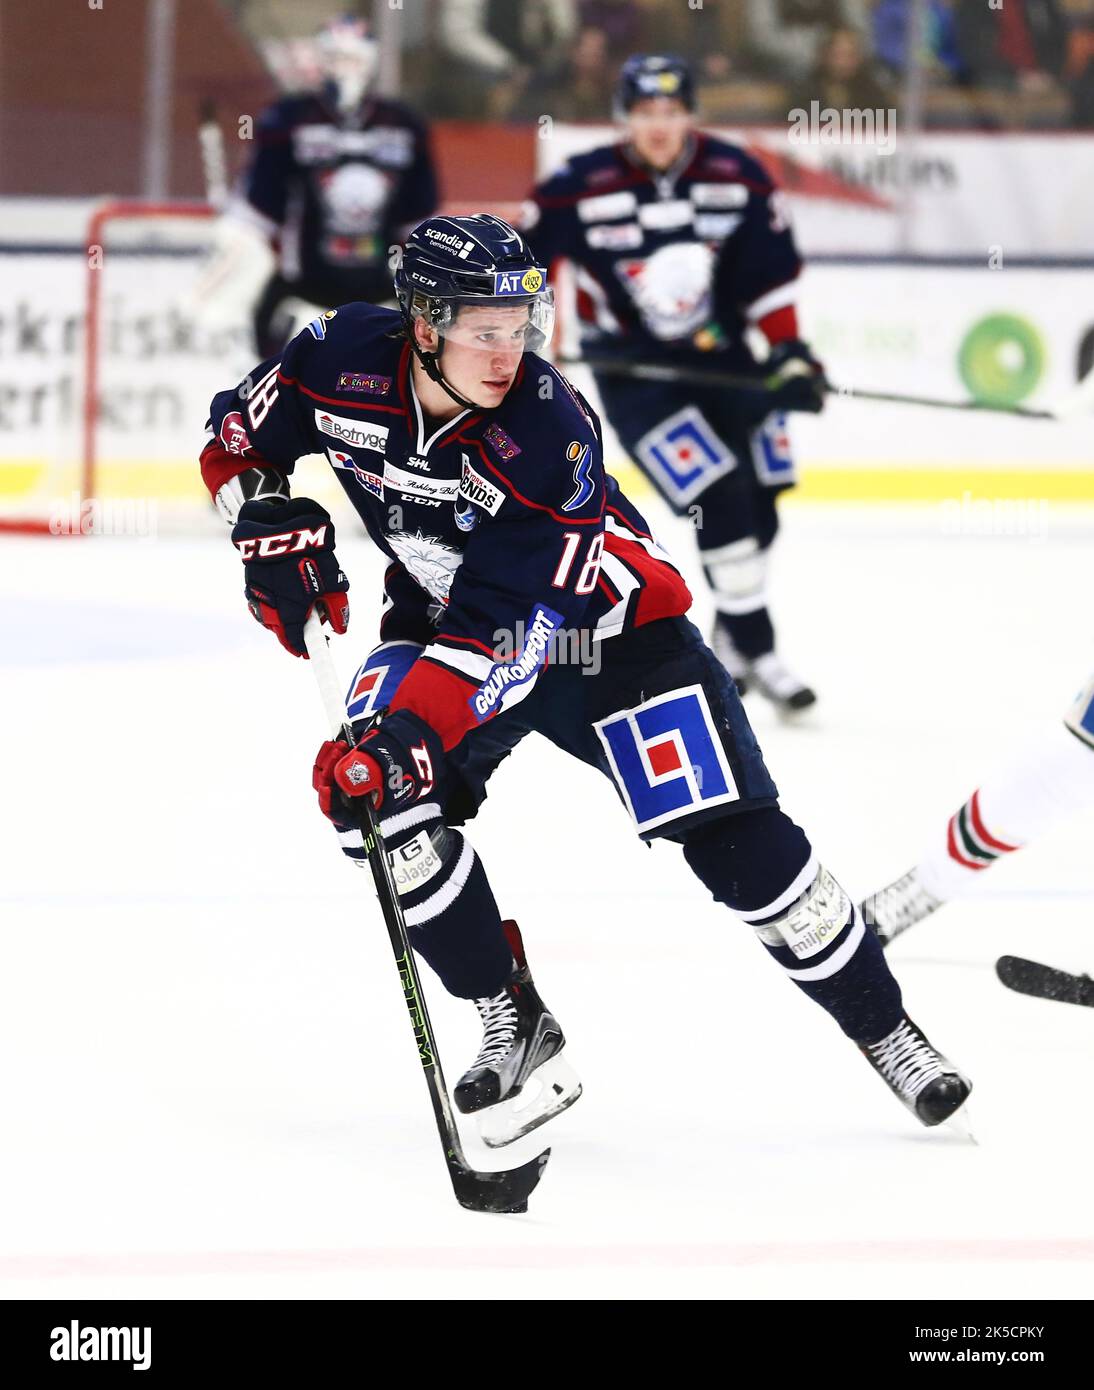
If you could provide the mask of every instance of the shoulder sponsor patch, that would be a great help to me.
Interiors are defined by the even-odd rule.
[[[385,397],[389,395],[392,387],[392,378],[372,373],[340,372],[336,391]]]
[[[380,475],[366,469],[356,461],[351,454],[329,447],[326,452],[331,463],[336,470],[351,472],[366,490],[381,501],[383,497],[383,481]]]
[[[385,451],[389,430],[387,426],[372,423],[368,421],[339,416],[317,408],[314,413],[316,427],[320,432],[337,440],[349,447],[372,450],[381,453]]]
[[[312,321],[307,326],[307,330],[312,336],[318,340],[322,340],[325,338],[327,323],[336,316],[337,310],[332,309],[327,311]]]
[[[483,509],[491,515],[496,515],[507,495],[502,490],[472,467],[468,456],[465,452],[462,456],[463,464],[459,488],[459,496],[467,502]],[[460,524],[459,512],[456,524]]]
[[[497,423],[490,425],[483,433],[483,438],[503,460],[508,460],[520,454],[523,450],[515,442]]]

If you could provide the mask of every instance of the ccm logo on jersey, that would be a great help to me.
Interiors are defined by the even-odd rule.
[[[550,639],[563,625],[562,615],[538,603],[533,610],[527,625],[524,645],[515,660],[495,664],[487,676],[483,684],[469,702],[479,723],[485,721],[504,703],[512,704],[522,697],[545,663]],[[514,691],[522,692],[513,699],[506,699]]]
[[[314,413],[316,427],[320,432],[336,439],[352,447],[368,449],[382,453],[385,451],[389,432],[388,427],[346,417],[337,416],[317,409]]]
[[[463,464],[459,492],[460,497],[486,511],[491,515],[496,515],[505,500],[505,493],[489,482],[471,466],[467,453],[461,454]]]
[[[255,558],[272,558],[302,551],[312,548],[321,548],[326,545],[327,526],[325,524],[315,530],[302,529],[264,537],[244,539],[234,542],[244,560]]]

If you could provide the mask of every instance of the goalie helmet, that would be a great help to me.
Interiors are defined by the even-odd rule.
[[[537,351],[550,339],[554,320],[553,293],[547,283],[546,270],[538,262],[523,236],[505,221],[488,213],[469,216],[433,216],[416,225],[403,247],[395,249],[392,264],[395,291],[412,348],[429,376],[463,405],[468,405],[445,381],[439,364],[445,340],[460,340],[459,311],[462,306],[513,308],[527,306],[528,314],[524,335],[524,350]],[[426,351],[415,341],[414,320],[421,319],[437,332],[440,341],[435,351]]]
[[[365,21],[348,16],[332,20],[320,30],[315,43],[319,66],[324,80],[324,93],[343,115],[354,111],[371,89],[375,80],[379,59],[378,45],[370,36]]]
[[[615,92],[615,112],[617,119],[623,120],[637,102],[658,97],[668,97],[680,100],[688,111],[695,111],[696,104],[694,80],[689,64],[683,58],[673,55],[635,55],[627,60],[622,69]]]

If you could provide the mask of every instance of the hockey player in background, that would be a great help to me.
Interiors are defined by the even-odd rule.
[[[286,95],[263,112],[256,125],[254,155],[215,231],[215,251],[197,290],[198,309],[207,319],[252,316],[257,353],[270,356],[321,310],[352,300],[380,301],[391,297],[388,248],[438,205],[438,190],[426,125],[404,105],[373,95],[380,52],[362,20],[336,19],[320,30],[315,45],[323,81],[319,91]]]
[[[984,870],[1038,838],[1068,818],[1094,806],[1094,681],[1092,677],[1059,723],[1035,737],[1015,760],[996,769],[933,837],[915,867],[865,900],[862,906],[863,916],[884,945],[981,880]]]
[[[604,410],[621,442],[677,514],[692,519],[717,614],[711,644],[743,692],[750,683],[786,713],[813,705],[816,696],[779,658],[765,584],[770,551],[778,528],[776,496],[795,481],[783,412],[823,409],[823,370],[799,335],[794,295],[801,263],[787,219],[785,201],[760,163],[741,148],[694,129],[694,81],[684,60],[668,56],[637,56],[624,64],[615,105],[626,130],[622,142],[573,156],[561,170],[535,187],[522,227],[546,264],[565,257],[575,268],[578,321]],[[669,363],[692,372],[710,368],[756,375],[757,391],[630,379],[616,373],[628,359]],[[744,336],[748,328],[759,329],[770,347],[759,366]],[[615,371],[596,370],[595,362],[607,358]]]
[[[713,897],[754,929],[770,955],[802,992],[826,1010],[923,1124],[937,1124],[957,1111],[971,1088],[908,1018],[881,948],[799,827],[784,813],[732,681],[686,616],[692,596],[641,516],[604,470],[599,422],[582,397],[536,352],[549,339],[554,312],[545,272],[517,231],[493,216],[428,218],[409,237],[394,275],[400,312],[357,303],[326,313],[238,387],[216,396],[201,470],[243,560],[250,611],[295,655],[304,656],[303,625],[313,605],[339,633],[346,629],[348,584],[336,558],[334,524],[319,503],[288,494],[296,459],[322,453],[388,564],[379,640],[350,683],[346,707],[358,743],[325,742],[315,764],[313,782],[350,858],[365,858],[351,798],[372,796],[413,945],[453,995],[474,1001],[485,1029],[480,1053],[454,1090],[458,1109],[481,1115],[495,1143],[506,1142],[557,1112],[580,1092],[562,1060],[563,1033],[535,991],[516,924],[502,921],[482,862],[458,827],[475,815],[493,770],[532,730],[609,777],[642,839],[671,839]]]

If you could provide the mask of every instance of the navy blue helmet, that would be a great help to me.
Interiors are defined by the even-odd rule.
[[[690,67],[686,60],[679,56],[662,54],[658,55],[635,55],[628,59],[623,67],[616,87],[615,104],[617,115],[624,116],[638,101],[656,97],[670,97],[679,99],[689,111],[694,111],[696,105],[694,81]]]
[[[527,305],[529,310],[524,347],[534,352],[550,339],[554,318],[553,294],[547,283],[546,273],[520,233],[503,220],[489,213],[469,216],[434,215],[419,223],[393,257],[394,287],[412,347],[430,376],[454,394],[440,373],[439,360],[445,337],[456,337],[459,308],[464,305],[509,308]],[[439,333],[441,341],[436,352],[423,351],[415,339],[412,320],[421,318]]]

